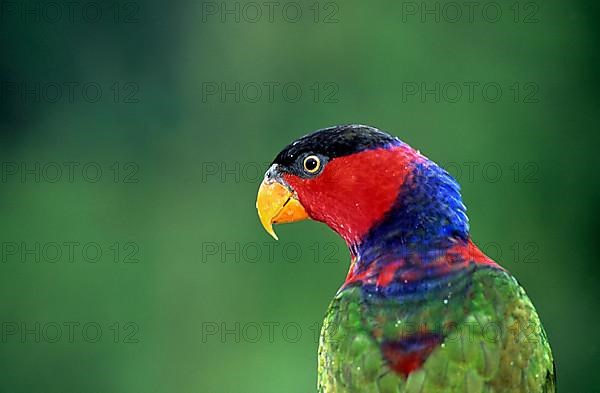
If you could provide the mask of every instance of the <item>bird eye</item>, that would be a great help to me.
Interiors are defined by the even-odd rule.
[[[304,161],[303,166],[304,164],[304,169],[309,173],[313,174],[317,172],[319,170],[321,166],[321,162],[318,156],[314,155],[310,155],[305,158]]]

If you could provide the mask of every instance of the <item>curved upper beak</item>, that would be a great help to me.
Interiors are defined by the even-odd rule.
[[[279,240],[273,229],[273,224],[278,223],[286,223],[300,221],[309,218],[304,208],[297,198],[295,192],[286,184],[277,171],[276,165],[273,165],[269,170],[259,188],[257,198],[256,205],[261,223],[265,229],[274,239]]]

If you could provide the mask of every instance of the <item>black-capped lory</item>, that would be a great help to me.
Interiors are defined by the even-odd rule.
[[[556,392],[554,363],[547,337],[533,304],[515,278],[505,269],[484,254],[471,239],[466,212],[457,182],[448,172],[397,138],[375,128],[361,125],[346,125],[323,129],[301,138],[284,148],[275,158],[259,188],[257,206],[261,224],[274,238],[273,224],[298,221],[308,218],[325,223],[345,240],[352,256],[346,279],[328,308],[321,332],[318,357],[318,391],[323,393],[378,392],[447,393]]]

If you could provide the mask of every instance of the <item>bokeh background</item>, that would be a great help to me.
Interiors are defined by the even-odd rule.
[[[0,1],[0,190],[0,392],[20,393],[173,392],[312,392],[316,385],[317,332],[328,303],[346,276],[349,257],[342,241],[320,223],[308,222],[277,228],[281,241],[276,243],[262,230],[255,212],[255,193],[268,163],[287,143],[312,130],[341,123],[364,123],[388,130],[447,168],[461,182],[475,242],[519,278],[536,305],[548,333],[556,359],[559,389],[563,392],[600,392],[598,329],[598,228],[600,184],[598,174],[598,4],[590,1],[521,1],[475,2],[472,12],[466,3],[427,2],[301,1],[280,2],[144,1],[114,2],[80,1]]]

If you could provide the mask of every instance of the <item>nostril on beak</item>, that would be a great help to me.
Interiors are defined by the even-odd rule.
[[[275,178],[276,176],[277,167],[276,165],[272,165],[267,171],[265,175],[265,180],[269,180],[269,181]]]

